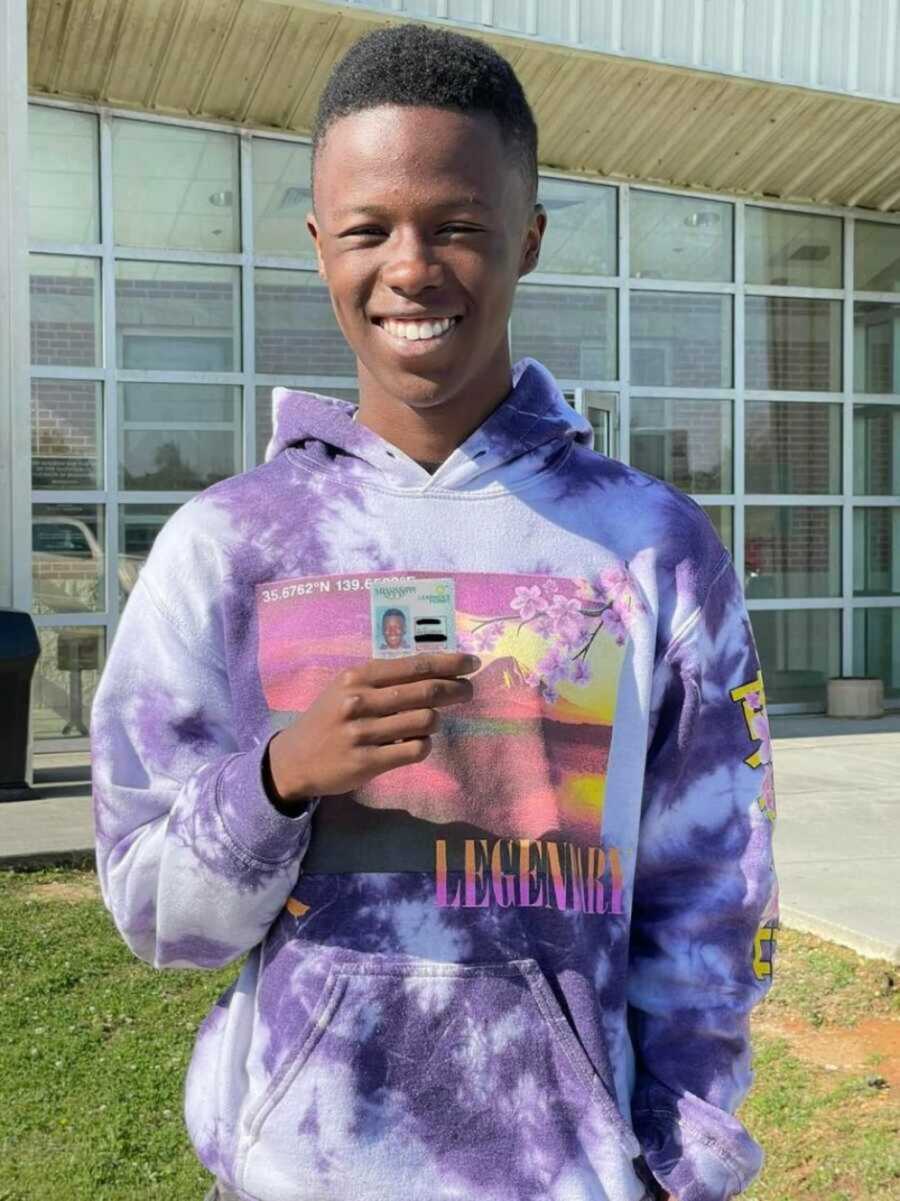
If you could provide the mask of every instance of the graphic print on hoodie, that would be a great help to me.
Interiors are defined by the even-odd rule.
[[[473,573],[454,574],[459,645],[479,653],[483,666],[473,678],[473,701],[442,714],[441,734],[425,762],[377,777],[365,786],[319,810],[303,876],[356,871],[433,871],[438,906],[541,906],[623,914],[622,869],[619,849],[600,846],[607,762],[626,632],[643,608],[627,571],[614,567],[592,581]],[[362,664],[370,654],[368,591],[378,574],[285,581],[257,588],[260,678],[277,728],[303,713],[339,671]]]
[[[514,367],[511,395],[433,475],[352,419],[352,405],[276,388],[276,431],[263,466],[214,486],[181,508],[161,532],[125,611],[94,703],[92,727],[98,866],[104,898],[129,947],[155,966],[220,967],[248,953],[238,978],[201,1025],[186,1085],[185,1120],[201,1161],[250,1201],[469,1201],[645,1201],[651,1174],[683,1201],[726,1201],[757,1172],[762,1155],[733,1113],[751,1083],[747,1014],[769,986],[777,902],[770,850],[774,805],[764,686],[734,567],[700,508],[670,487],[589,450],[590,426],[567,406],[548,371],[527,358]],[[384,775],[352,795],[316,799],[295,819],[275,811],[262,788],[261,759],[271,732],[308,705],[332,673],[371,653],[367,582],[378,577],[454,577],[462,637],[483,659],[471,705],[451,708],[426,762]]]

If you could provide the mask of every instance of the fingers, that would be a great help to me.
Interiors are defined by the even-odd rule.
[[[425,759],[431,751],[431,738],[412,739],[387,745],[367,748],[366,753],[367,763],[375,770],[373,774],[379,774],[397,767],[418,763]]]
[[[440,679],[432,678],[413,683],[407,683],[394,686],[360,688],[349,693],[344,705],[344,716],[348,718],[383,717],[413,710],[434,709],[470,701],[473,695],[473,685],[469,679]]]
[[[416,709],[379,718],[363,719],[354,723],[353,738],[357,745],[366,746],[388,745],[399,740],[425,739],[436,733],[440,725],[440,715],[433,709]]]
[[[433,652],[388,660],[371,660],[361,667],[345,673],[345,681],[348,686],[365,685],[375,688],[393,686],[425,679],[451,679],[472,674],[482,665],[477,657],[457,652]]]

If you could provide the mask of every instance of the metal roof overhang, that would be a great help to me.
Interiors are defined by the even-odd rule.
[[[900,104],[812,90],[608,55],[512,36],[464,31],[492,43],[514,65],[540,125],[540,164],[561,171],[708,191],[890,212],[900,211]],[[363,32],[396,20],[384,14],[302,0],[28,0],[29,85],[31,93],[165,115],[226,122],[245,127],[309,134],[323,84],[336,61]]]

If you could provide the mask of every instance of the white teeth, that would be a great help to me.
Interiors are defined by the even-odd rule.
[[[390,319],[383,320],[382,325],[386,332],[395,337],[411,341],[426,340],[443,335],[454,325],[456,319],[446,318],[438,321],[401,321]]]

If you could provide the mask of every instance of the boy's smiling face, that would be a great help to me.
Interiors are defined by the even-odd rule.
[[[330,125],[316,158],[313,211],[307,221],[340,327],[358,360],[361,404],[382,408],[400,405],[422,413],[452,407],[464,427],[475,428],[511,388],[507,322],[518,278],[535,267],[546,218],[541,207],[534,206],[525,175],[490,114],[469,114],[432,107],[380,106],[342,117]]]

